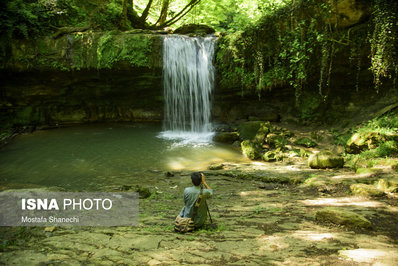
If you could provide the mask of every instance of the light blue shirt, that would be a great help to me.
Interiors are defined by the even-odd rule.
[[[181,217],[192,217],[195,203],[199,195],[201,189],[200,186],[193,186],[191,187],[185,188],[184,193],[184,203],[185,205],[181,211],[180,214]],[[198,208],[196,216],[194,222],[195,223],[195,227],[201,227],[205,222],[207,218],[207,204],[206,199],[210,198],[213,194],[213,190],[211,189],[203,189],[202,194],[202,200],[200,205]]]

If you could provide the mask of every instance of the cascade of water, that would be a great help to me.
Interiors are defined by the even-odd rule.
[[[173,139],[182,139],[192,142],[210,142],[213,135],[210,119],[211,113],[210,97],[214,84],[214,67],[212,63],[214,53],[215,37],[196,37],[176,36],[166,36],[163,43],[163,76],[165,104],[164,131],[161,135],[166,138]]]

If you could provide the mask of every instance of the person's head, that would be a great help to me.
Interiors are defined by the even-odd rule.
[[[195,172],[191,174],[191,178],[192,182],[195,186],[199,186],[201,184],[202,180],[202,176],[200,172]]]

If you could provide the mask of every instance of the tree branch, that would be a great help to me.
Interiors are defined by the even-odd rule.
[[[169,26],[175,23],[183,17],[188,13],[189,13],[192,8],[200,2],[200,0],[192,0],[178,13],[172,18],[167,21],[166,21],[158,26],[157,27],[155,23],[156,28],[160,28]]]
[[[142,22],[145,22],[146,18],[147,19],[149,12],[150,9],[152,4],[153,0],[149,0],[145,9],[142,14],[140,18]]]

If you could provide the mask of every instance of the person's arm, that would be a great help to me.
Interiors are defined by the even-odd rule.
[[[206,188],[207,189],[211,190],[209,189],[211,189],[209,185],[208,185],[205,180],[205,176],[202,172],[201,174],[202,178],[202,182],[203,184]]]
[[[206,183],[204,174],[202,173],[201,172],[202,178],[202,184],[204,185],[206,189],[204,193],[202,194],[207,198],[212,197],[213,193],[213,191],[207,183]]]

